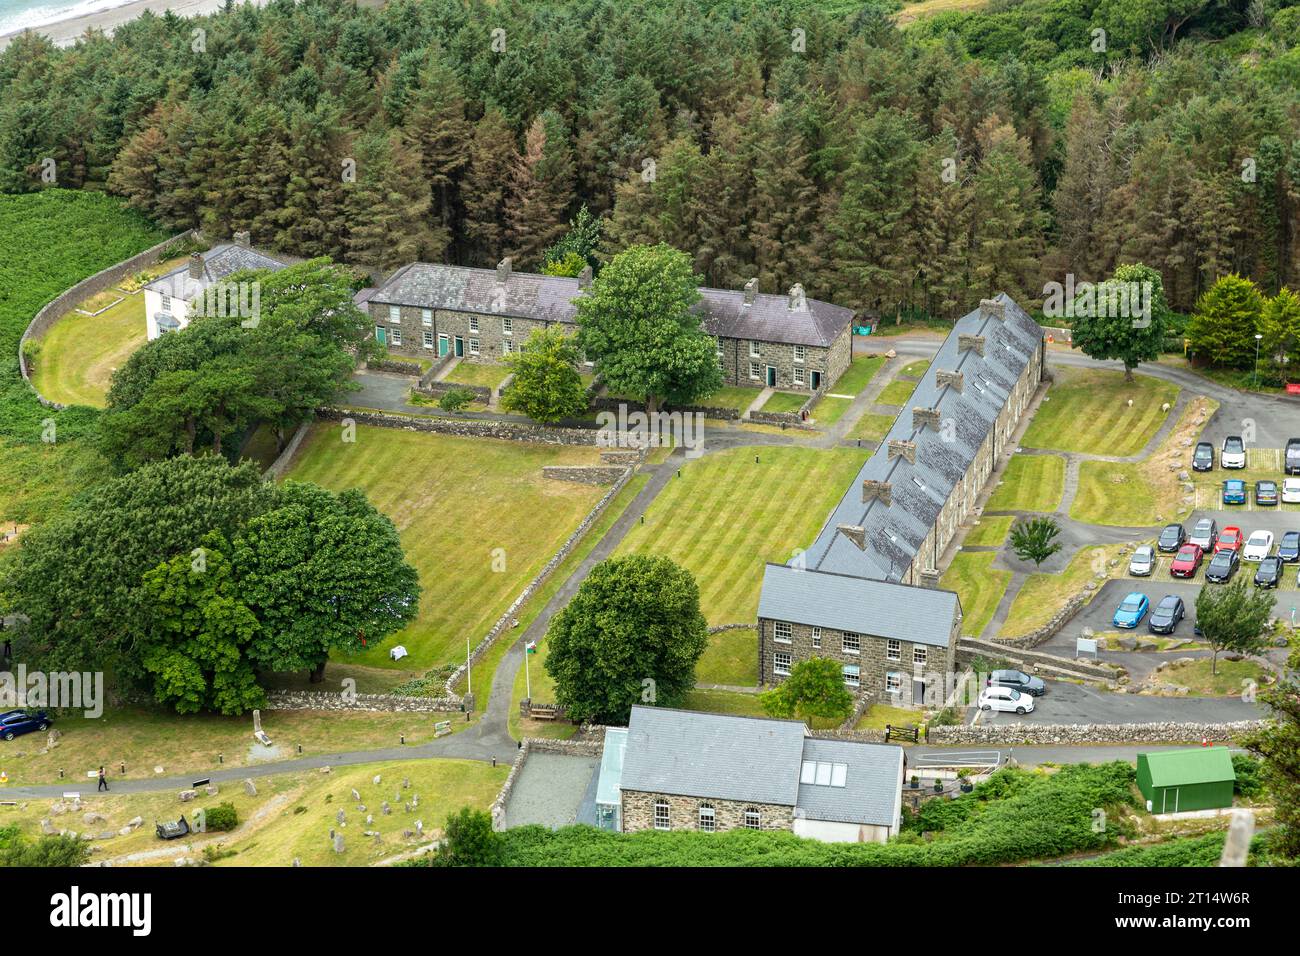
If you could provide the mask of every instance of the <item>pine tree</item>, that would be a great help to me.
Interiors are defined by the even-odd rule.
[[[464,259],[471,265],[493,265],[502,257],[505,244],[504,225],[507,183],[510,172],[517,160],[517,155],[514,137],[502,112],[490,108],[475,128],[470,145],[469,160],[462,193],[465,212],[464,233],[467,248]]]
[[[421,179],[419,155],[405,146],[398,131],[386,132],[377,125],[356,139],[352,150],[357,162],[357,181],[346,186],[344,205],[348,222],[347,253],[350,261],[386,272],[406,263],[424,259],[439,260],[445,251],[446,232],[429,226],[430,196]]]
[[[542,251],[563,235],[565,227],[564,211],[572,198],[573,162],[571,151],[564,137],[563,124],[558,114],[548,111],[535,119],[527,132],[524,151],[516,157],[510,171],[506,211],[506,234],[507,246],[516,265],[526,268],[541,263]]]
[[[454,71],[444,61],[441,49],[435,45],[430,49],[405,113],[403,130],[407,143],[419,152],[423,178],[431,192],[434,247],[448,248],[457,232],[456,205],[461,176],[469,158],[465,148],[470,139],[471,127],[465,117],[465,104],[459,81]]]

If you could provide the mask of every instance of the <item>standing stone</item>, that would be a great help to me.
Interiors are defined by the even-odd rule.
[[[385,801],[381,806],[381,810],[384,815],[390,815],[391,811],[390,805]]]
[[[373,778],[372,783],[377,786],[381,783],[381,775],[376,774]]]
[[[257,796],[257,789],[254,782],[251,778],[246,778],[243,782],[243,784],[245,791],[248,796]]]
[[[351,791],[352,798],[354,802],[360,802],[361,797],[358,791],[354,787]]]
[[[253,712],[254,735],[259,735],[262,731],[262,727],[260,715],[260,710],[256,709]]]
[[[367,826],[373,825],[373,814],[367,814],[365,821]]]
[[[301,867],[301,859],[298,857],[294,857],[292,861],[292,867]]]
[[[409,789],[410,785],[409,778],[403,778],[402,785],[402,789]]]
[[[335,834],[333,841],[333,848],[334,852],[340,854],[344,852],[345,848],[345,842],[343,836],[340,834]]]
[[[342,827],[346,825],[346,819],[344,811],[341,808],[336,815],[336,821],[339,826]]]
[[[419,798],[418,794],[414,794],[412,798],[411,803],[412,807],[418,807],[419,803]]]
[[[423,836],[423,825],[422,820],[415,820],[415,829],[417,836]]]

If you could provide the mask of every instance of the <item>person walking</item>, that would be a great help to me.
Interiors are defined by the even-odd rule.
[[[101,766],[98,772],[98,783],[97,792],[102,791],[108,791],[109,789],[106,779],[105,768]]]

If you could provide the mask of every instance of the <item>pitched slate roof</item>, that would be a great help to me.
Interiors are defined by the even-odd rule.
[[[912,563],[945,502],[970,465],[1008,399],[1019,377],[1042,342],[1042,328],[1008,296],[1002,293],[995,299],[1005,305],[1005,320],[983,315],[978,308],[957,321],[878,449],[864,465],[804,556],[808,569],[898,582]],[[890,481],[892,502],[889,506],[878,500],[860,501],[863,480]],[[912,407],[938,408],[942,429],[912,428]],[[914,465],[902,457],[888,458],[888,442],[903,439],[916,443],[916,461]],[[960,371],[964,377],[964,389],[936,385],[936,370]],[[860,549],[836,529],[840,524],[865,527],[866,548]],[[961,335],[977,335],[985,337],[984,355],[959,348]]]
[[[571,324],[576,321],[575,299],[580,295],[578,279],[511,271],[504,284],[498,283],[496,270],[414,262],[398,270],[371,294],[369,301],[380,304],[471,312]],[[790,310],[788,296],[757,294],[752,305],[744,305],[744,292],[701,288],[701,300],[696,308],[701,314],[703,327],[714,336],[818,347],[828,347],[851,322],[854,313],[851,309],[808,298],[805,310]]]
[[[287,264],[279,259],[251,248],[232,243],[220,244],[201,254],[204,264],[203,276],[201,280],[190,277],[188,262],[147,284],[146,289],[182,299],[188,299],[200,293],[212,283],[238,272],[248,270],[265,270],[278,271],[285,268]]]
[[[898,584],[835,573],[801,570],[785,565],[768,563],[765,567],[758,612],[759,618],[826,627],[834,629],[943,647],[949,644],[953,624],[960,605],[957,594],[951,591]]]
[[[803,761],[848,765],[843,787],[800,783],[795,816],[811,820],[884,826],[891,826],[899,820],[904,756],[901,746],[852,741],[809,738],[804,743]]]
[[[683,711],[665,708],[636,706],[632,707],[620,786],[625,790],[788,806],[796,805],[805,728],[802,722]]]
[[[1144,754],[1153,787],[1183,786],[1214,782],[1235,781],[1235,773],[1229,748],[1221,747],[1192,748],[1169,751],[1151,751]]]

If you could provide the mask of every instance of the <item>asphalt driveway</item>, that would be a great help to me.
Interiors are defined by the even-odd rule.
[[[1264,707],[1235,698],[1164,697],[1111,693],[1071,683],[1047,681],[1047,693],[1035,700],[1035,711],[1025,715],[980,712],[973,706],[966,711],[968,722],[979,712],[979,724],[995,723],[999,726],[1013,722],[1041,724],[1113,724],[1167,722],[1223,722],[1255,719],[1264,716]]]

